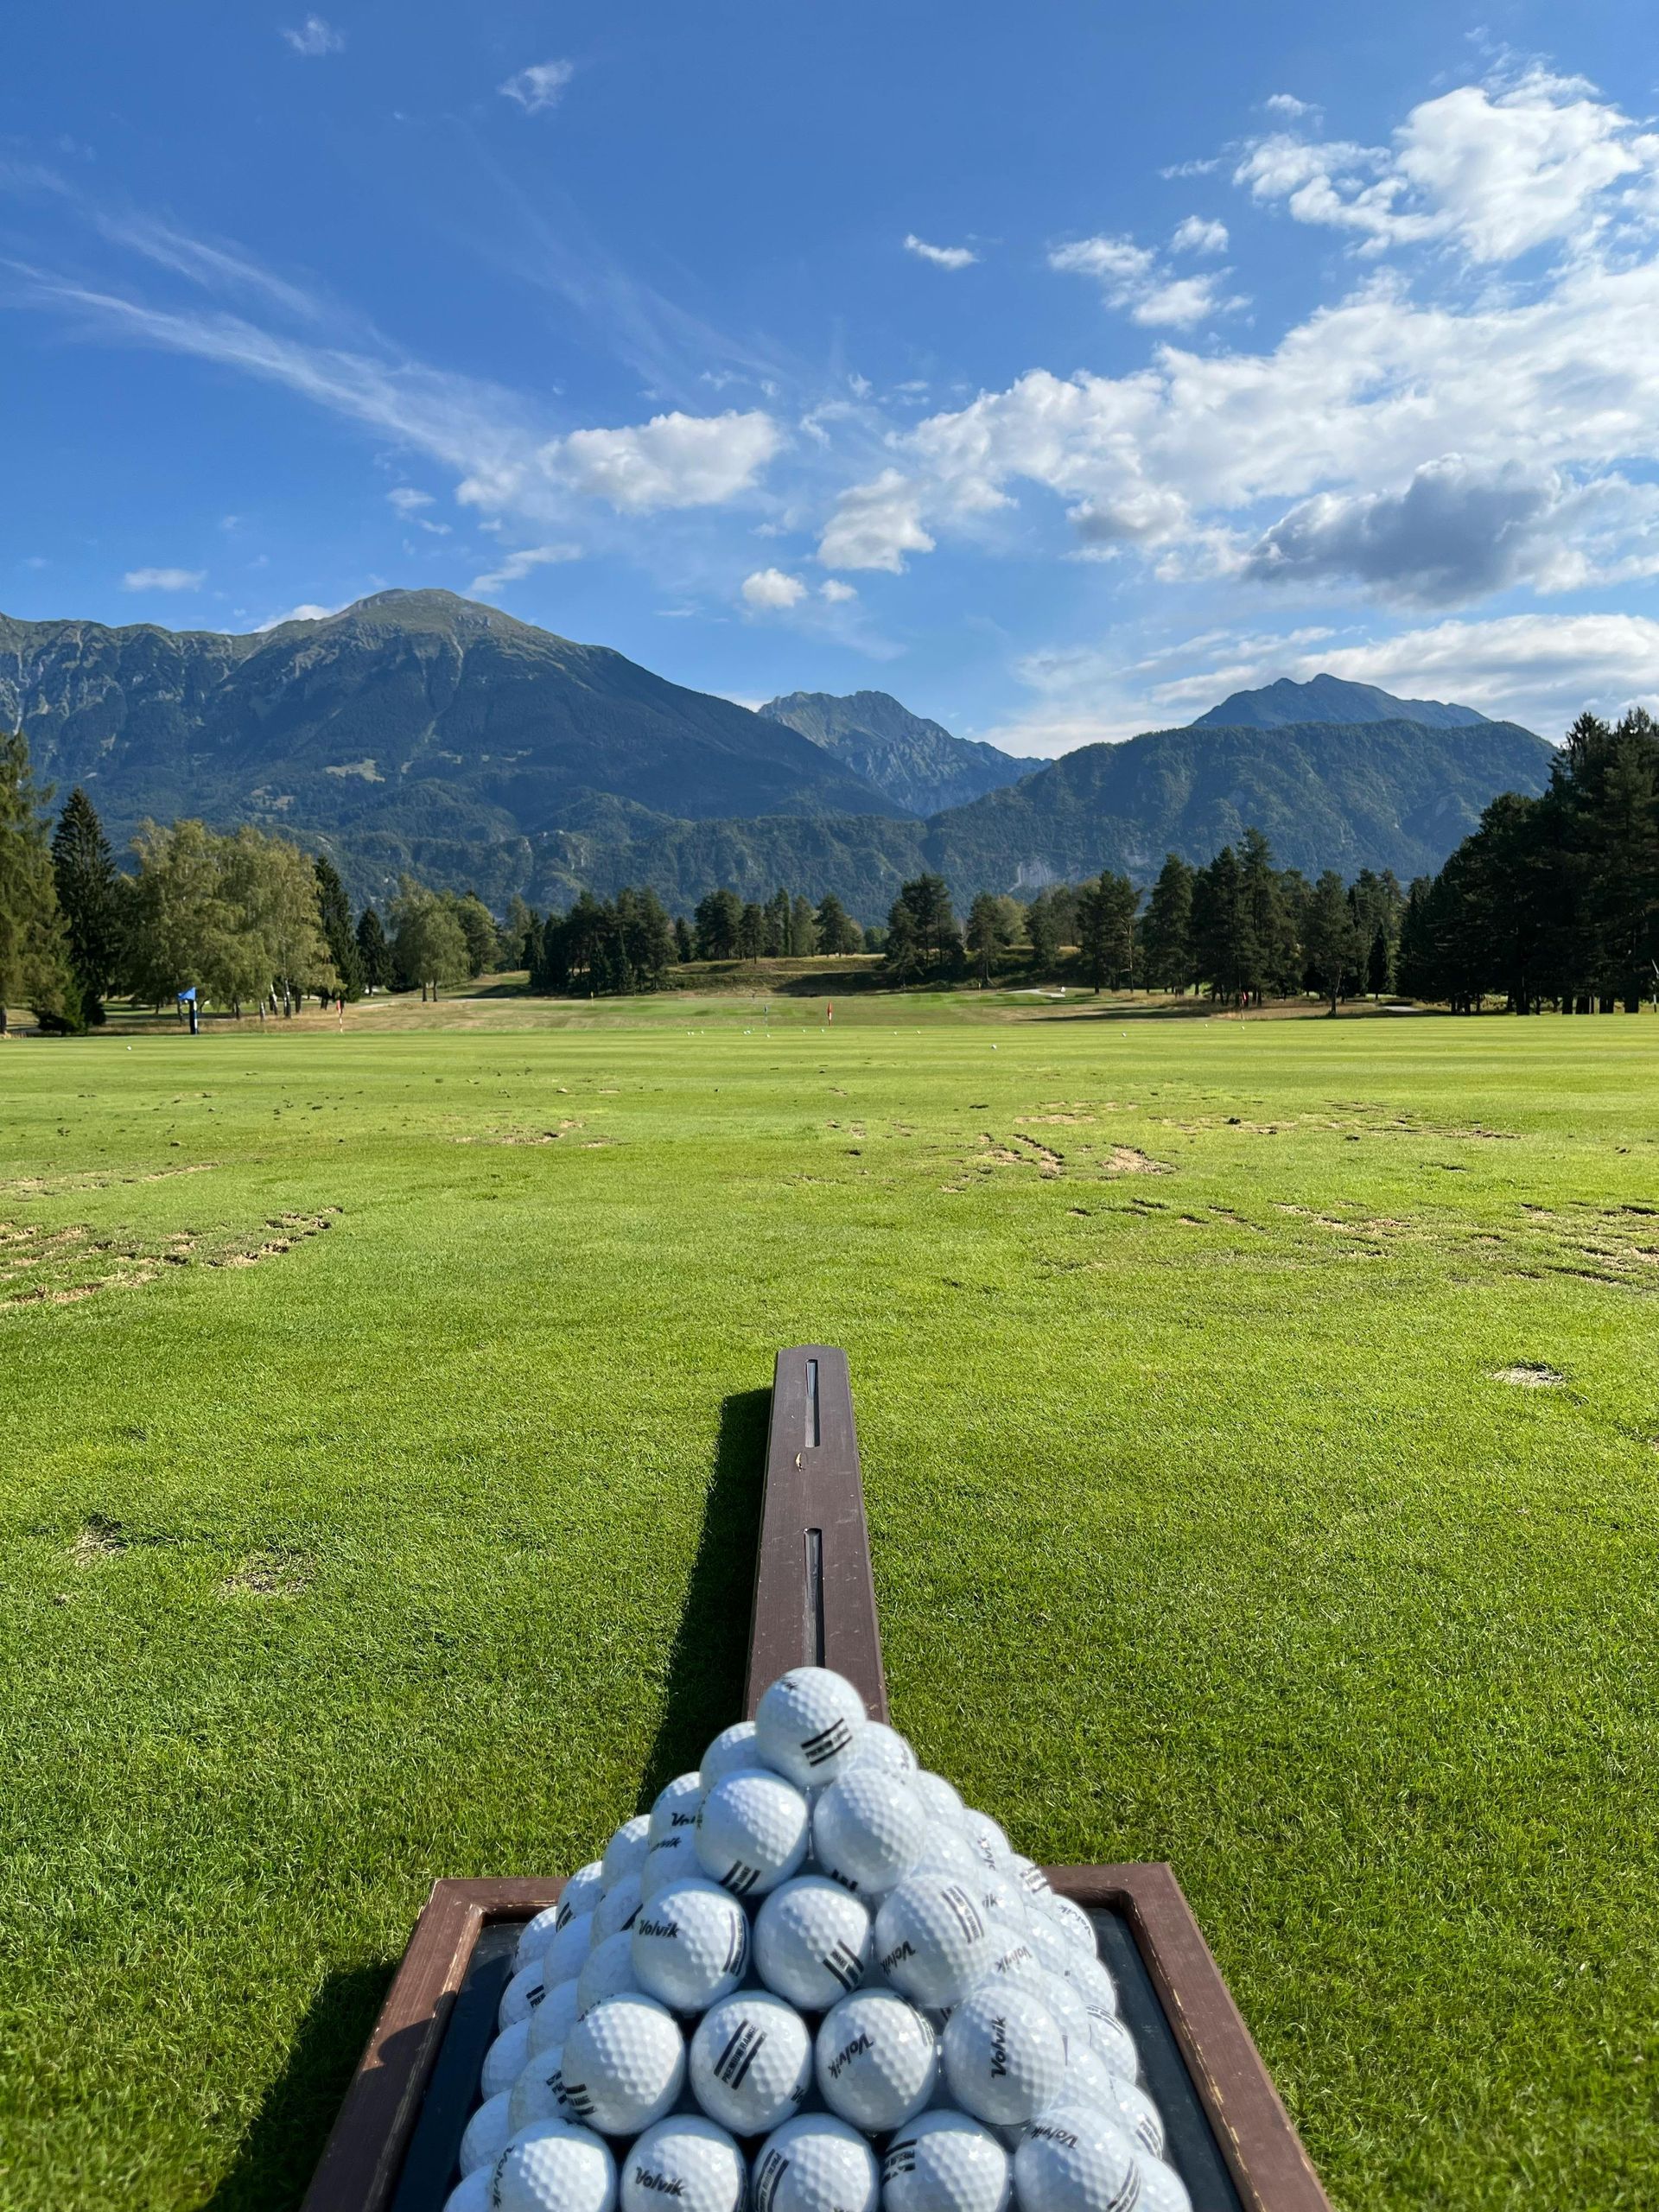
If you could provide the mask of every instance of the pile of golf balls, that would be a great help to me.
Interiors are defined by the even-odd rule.
[[[1088,1919],[941,1777],[924,1771],[902,1736],[868,1717],[854,1686],[829,1669],[800,1668],[770,1686],[755,1716],[715,1738],[698,1771],[675,1779],[522,1932],[446,2212],[1192,2212],[1184,2184],[1162,2157],[1166,2137]]]

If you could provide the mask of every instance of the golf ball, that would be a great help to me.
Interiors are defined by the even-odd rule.
[[[1066,2047],[1063,2030],[1038,1994],[1023,1985],[1005,1981],[984,1984],[954,2008],[943,2034],[944,2075],[954,2102],[973,2116],[991,2125],[1007,2126],[1030,2121],[1052,2103],[1065,2080]]]
[[[574,1975],[549,1990],[530,2019],[527,2050],[532,2057],[543,2050],[561,2044],[578,2015],[578,1983]]]
[[[755,2212],[875,2212],[879,2196],[879,2174],[870,2145],[853,2128],[827,2115],[814,2114],[792,2119],[769,2136],[754,2159],[753,2181]]]
[[[491,2212],[492,2202],[491,2191],[492,2172],[490,2167],[483,2166],[476,2169],[460,2182],[445,2200],[443,2212]]]
[[[815,1859],[822,1871],[857,1895],[880,1899],[916,1865],[929,1835],[930,1821],[925,1809],[907,1783],[873,1765],[855,1765],[826,1788],[817,1799],[812,1812],[812,1843]]]
[[[914,1862],[914,1871],[951,1874],[964,1878],[969,1885],[976,1889],[986,1867],[964,1832],[943,1821],[930,1819],[920,1849]]]
[[[649,1839],[653,1844],[677,1831],[695,1829],[696,1810],[705,1787],[698,1772],[690,1772],[676,1777],[663,1789],[653,1802],[649,1816]]]
[[[595,1946],[584,1963],[577,1978],[577,2010],[579,2018],[601,2001],[616,1995],[637,1992],[640,1988],[632,1965],[632,1931],[624,1929]]]
[[[1172,2168],[1161,2158],[1144,2157],[1138,2161],[1141,2184],[1137,2212],[1192,2212],[1192,2201],[1185,2185]]]
[[[783,1884],[763,1899],[753,1926],[755,1967],[767,1987],[804,2012],[822,2012],[861,1985],[874,1959],[874,1933],[869,1912],[862,1904],[832,1880],[811,1875]]]
[[[593,1947],[597,1914],[590,1912],[575,1915],[560,1928],[542,1955],[544,1978],[550,1986],[578,1974]]]
[[[612,2212],[617,2191],[616,2171],[610,2150],[588,2129],[550,2120],[527,2127],[498,2156],[492,2177],[492,2202],[495,2212]]]
[[[716,1782],[707,1792],[697,1815],[696,1851],[704,1872],[738,1897],[763,1895],[797,1871],[806,1853],[809,1829],[808,1806],[801,1792],[775,1773],[755,1768],[738,1770]]]
[[[531,2056],[528,2046],[531,2021],[528,2017],[499,2033],[486,2055],[480,2075],[480,2091],[485,2101],[512,2087]]]
[[[830,1783],[849,1765],[856,1739],[868,1720],[861,1698],[850,1681],[826,1668],[804,1667],[790,1670],[772,1684],[762,1695],[756,1713],[756,1747],[764,1764],[802,1788]]]
[[[499,2008],[498,2029],[504,2029],[528,2018],[540,2002],[544,1993],[543,1961],[536,1961],[514,1974],[503,1993]]]
[[[1116,1985],[1109,1971],[1098,1960],[1084,1958],[1080,1955],[1069,1961],[1065,1970],[1065,1979],[1079,1990],[1091,2008],[1117,2013],[1120,2008]]]
[[[666,2009],[647,1996],[626,1994],[605,2000],[578,2019],[563,2044],[560,2072],[562,2097],[582,2122],[607,2136],[633,2135],[664,2116],[678,2097],[685,2078],[685,2051],[680,2030]]]
[[[641,1883],[639,1874],[631,1874],[623,1877],[607,1891],[593,1917],[594,1941],[599,1942],[633,1924],[641,1904]]]
[[[960,1828],[985,1868],[999,1868],[1010,1855],[1011,1847],[1007,1834],[998,1823],[988,1815],[972,1808],[965,1808],[960,1818]]]
[[[921,2111],[932,2094],[938,2076],[939,2047],[932,2028],[910,2004],[889,1992],[872,1991],[849,1996],[836,2005],[823,2018],[816,2042],[816,2079],[823,2100],[839,2117],[869,2133],[887,2133]]]
[[[912,1746],[903,1736],[885,1723],[868,1720],[864,1728],[858,1732],[850,1764],[855,1765],[872,1765],[900,1779],[911,1777],[918,1770],[919,1763]]]
[[[648,1815],[638,1815],[621,1825],[614,1833],[602,1859],[604,1885],[607,1892],[626,1875],[638,1875],[648,1847],[650,1822]]]
[[[1089,2016],[1089,2041],[1090,2049],[1114,2073],[1133,2082],[1139,2074],[1138,2053],[1131,2033],[1116,2016],[1091,2006]]]
[[[1045,1902],[1050,1918],[1054,1921],[1082,1955],[1090,1960],[1097,1958],[1097,1942],[1094,1926],[1088,1915],[1073,1899],[1053,1891]]]
[[[729,2133],[696,2114],[676,2113],[658,2123],[640,2137],[622,2158],[619,2181],[622,2212],[660,2212],[665,2202],[677,2208],[677,2212],[741,2212],[747,2193],[747,2164]]]
[[[949,1875],[918,1874],[906,1877],[882,1904],[875,1924],[877,1958],[882,1975],[917,2005],[950,2005],[964,1996],[988,1968],[999,1947],[990,1936],[987,1921],[962,1879]]]
[[[999,1977],[1007,1981],[1022,1982],[1041,1993],[1041,1986],[1049,1975],[1022,1933],[1018,1933],[1005,1922],[991,1922],[992,1938],[1002,1945],[991,1961],[986,1981],[994,1981]]]
[[[504,2151],[512,2132],[508,2119],[510,2092],[501,2091],[481,2104],[468,2120],[459,2147],[458,2162],[462,2177],[487,2165]]]
[[[558,1923],[562,1928],[569,1919],[594,1910],[603,1892],[604,1882],[602,1861],[596,1859],[587,1864],[566,1881],[561,1892],[557,1908]]]
[[[1006,1870],[1021,1885],[1029,1898],[1046,1899],[1053,1894],[1046,1877],[1035,1863],[1020,1853],[1010,1852],[1006,1861]]]
[[[562,2078],[563,2047],[555,2045],[531,2060],[515,2080],[509,2094],[508,2121],[510,2136],[530,2124],[551,2119],[577,2125],[582,2117],[565,2095]]]
[[[648,1902],[670,1884],[690,1878],[696,1878],[702,1870],[696,1852],[695,1818],[690,1826],[675,1829],[651,1842],[639,1878],[642,1899]]]
[[[1110,2120],[1068,2113],[1060,2119],[1039,2120],[1029,2128],[1014,2154],[1014,2179],[1021,2212],[1128,2212],[1136,2205],[1141,2186],[1140,2166],[1128,2137]]]
[[[699,1772],[700,1786],[704,1792],[729,1773],[754,1767],[760,1761],[755,1742],[755,1723],[745,1720],[728,1727],[714,1738],[705,1753]]]
[[[981,1867],[971,1886],[987,1915],[1023,1930],[1027,1916],[1027,1899],[1025,1892],[1004,1871]]]
[[[954,1824],[959,1821],[964,1808],[962,1799],[952,1785],[942,1777],[928,1770],[920,1770],[909,1778],[912,1788],[921,1799],[931,1818]]]
[[[813,2082],[813,2050],[809,2031],[797,2012],[778,1998],[756,1991],[741,1991],[714,2006],[700,2022],[690,2044],[690,2074],[693,2093],[706,2114],[738,2136],[756,2135],[775,2128],[798,2111]]]
[[[1070,2046],[1074,2043],[1088,2044],[1090,2028],[1090,2013],[1082,1993],[1062,1976],[1043,1968],[1027,1984],[1041,1999],[1061,2027]]]
[[[557,1929],[559,1908],[556,1905],[543,1909],[531,1918],[522,1929],[514,1952],[514,1967],[516,1971],[543,1957]]]
[[[882,2212],[1006,2212],[1012,2187],[1012,2165],[1007,2151],[988,2130],[958,2112],[942,2108],[924,2113],[895,2133],[882,2160]]]
[[[742,1907],[731,1895],[711,1882],[699,1878],[670,1885],[642,1909],[632,1929],[632,1963],[639,1986],[677,2012],[699,2013],[739,1987],[749,1958],[749,1929]]]

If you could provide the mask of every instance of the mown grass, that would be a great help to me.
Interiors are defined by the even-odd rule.
[[[702,1001],[569,1010],[484,1001],[258,1033],[13,1045],[0,1051],[0,2202],[10,2208],[276,2208],[296,2203],[393,1961],[433,1877],[574,1866],[724,1718],[737,1697],[764,1391],[779,1343],[833,1340],[851,1355],[895,1717],[1038,1857],[1172,1859],[1338,2204],[1352,2207],[1639,2206],[1659,2193],[1656,1747],[1659,1021],[1154,1021],[971,995],[934,1001]]]

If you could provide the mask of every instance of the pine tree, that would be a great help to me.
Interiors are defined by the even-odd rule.
[[[362,995],[365,979],[363,960],[352,929],[350,908],[342,880],[332,861],[321,855],[315,861],[321,924],[341,994],[353,1001]]]
[[[390,946],[375,908],[366,906],[359,919],[355,937],[364,987],[369,993],[389,987],[393,980],[393,963]]]
[[[61,1033],[81,1027],[80,1008],[63,920],[60,912],[46,826],[40,811],[44,796],[34,783],[26,739],[19,733],[0,737],[0,1036],[5,1033],[9,1004],[27,1004],[46,1032]]]
[[[1312,892],[1304,923],[1306,955],[1308,967],[1329,998],[1329,1013],[1335,1017],[1344,982],[1357,963],[1359,946],[1355,921],[1340,874],[1329,869],[1321,874]]]
[[[1366,986],[1372,995],[1378,999],[1390,988],[1390,957],[1388,938],[1384,929],[1379,925],[1372,939],[1367,964]]]
[[[1143,978],[1149,987],[1183,991],[1192,978],[1192,894],[1195,870],[1173,851],[1167,855],[1152,891],[1141,928]]]
[[[839,899],[833,893],[827,893],[820,902],[816,915],[817,940],[819,950],[827,954],[840,956],[855,948],[849,936],[855,929]]]
[[[695,948],[691,931],[683,916],[676,916],[673,925],[676,959],[682,966],[694,958]]]
[[[118,873],[109,843],[94,808],[84,791],[77,785],[66,803],[52,840],[52,861],[58,902],[67,934],[71,967],[86,1022],[99,1026],[105,1020],[104,1002],[118,982],[123,950],[124,880]]]

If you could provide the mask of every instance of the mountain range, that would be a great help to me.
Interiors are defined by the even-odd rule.
[[[501,904],[516,890],[539,905],[648,883],[679,911],[719,884],[764,897],[778,884],[839,897],[863,919],[882,916],[905,876],[937,868],[963,901],[979,888],[1024,891],[1114,867],[1145,881],[1170,849],[1199,861],[1253,824],[1268,834],[1281,862],[1307,869],[1392,867],[1402,878],[1437,868],[1500,790],[1540,791],[1552,749],[1520,727],[1437,702],[1406,701],[1328,676],[1236,694],[1193,723],[1037,763],[957,737],[881,692],[788,694],[758,711],[672,683],[606,648],[575,643],[444,591],[385,591],[333,615],[245,636],[0,618],[0,726],[24,728],[41,775],[63,791],[83,783],[118,844],[148,816],[257,822],[334,855],[357,898],[382,897],[403,868]]]

